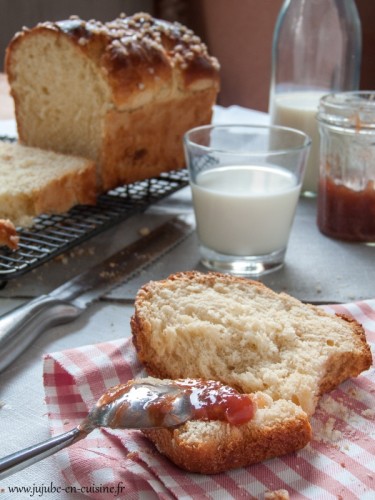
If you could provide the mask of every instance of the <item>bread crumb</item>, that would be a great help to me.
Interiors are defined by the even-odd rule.
[[[99,276],[104,279],[111,279],[115,277],[116,275],[116,273],[107,271],[101,271],[103,272],[99,273]]]
[[[57,262],[61,262],[63,265],[67,265],[69,261],[68,257],[64,254],[59,254],[53,259]]]
[[[289,500],[290,498],[289,493],[287,490],[283,489],[279,489],[279,490],[270,491],[266,491],[264,495],[264,500]]]
[[[67,253],[62,253],[53,258],[55,262],[60,262],[64,265],[68,264],[70,260],[73,260],[80,257],[93,256],[95,255],[95,249],[91,247],[90,248],[78,247],[71,250]]]
[[[330,417],[325,424],[320,425],[318,429],[314,433],[314,439],[323,443],[333,443],[338,441],[342,438],[342,434],[340,430],[335,429],[335,419],[332,417]]]
[[[142,236],[146,236],[150,234],[150,229],[147,227],[143,227],[139,229],[139,234]]]
[[[82,46],[86,45],[88,42],[88,40],[82,37],[78,39],[78,44]]]
[[[330,414],[334,414],[336,418],[340,418],[346,421],[349,419],[351,413],[349,409],[345,405],[334,399],[330,396],[326,396],[320,400],[319,407],[325,411]]]
[[[369,409],[365,410],[364,409],[361,413],[361,415],[365,417],[370,419],[374,419],[375,415],[375,410]]]

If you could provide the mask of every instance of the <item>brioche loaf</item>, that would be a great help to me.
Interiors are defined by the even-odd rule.
[[[218,65],[216,60],[208,55],[206,47],[190,30],[179,24],[157,20],[144,12],[130,17],[121,17],[111,22],[85,21],[73,16],[65,21],[41,23],[32,29],[24,29],[14,37],[7,48],[5,66],[14,100],[19,139],[23,144],[86,157],[95,161],[99,167],[102,190],[157,175],[161,172],[184,167],[182,137],[184,132],[194,126],[209,123],[219,86]]]
[[[61,213],[66,211],[76,204],[94,204],[96,200],[96,170],[95,163],[87,159],[59,154],[4,141],[0,141],[0,218],[9,220],[11,225],[20,226],[27,226],[31,224],[32,218],[43,213]]]
[[[305,304],[283,293],[277,294],[258,282],[216,273],[185,272],[174,275],[163,281],[149,283],[138,292],[131,322],[133,341],[139,357],[149,374],[161,378],[201,378],[218,380],[244,393],[259,393],[266,403],[263,411],[258,413],[258,421],[240,428],[234,428],[213,423],[190,422],[173,431],[153,431],[147,433],[161,451],[182,467],[197,472],[219,472],[235,466],[245,465],[291,451],[308,443],[307,421],[315,409],[319,395],[332,389],[349,377],[356,376],[371,366],[371,354],[363,329],[356,321],[345,316],[331,315],[314,306]],[[216,455],[216,444],[220,451]]]

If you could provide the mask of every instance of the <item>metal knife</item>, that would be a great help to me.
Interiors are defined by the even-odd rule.
[[[0,317],[0,372],[6,368],[43,332],[49,327],[73,321],[94,301],[116,286],[127,281],[141,270],[171,249],[192,232],[193,226],[185,219],[181,217],[175,217],[155,229],[145,236],[124,248],[97,265],[68,281],[48,294],[40,296],[24,304]]]

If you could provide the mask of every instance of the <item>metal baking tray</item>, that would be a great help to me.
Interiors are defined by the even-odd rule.
[[[188,184],[188,174],[186,169],[181,169],[162,174],[157,177],[137,182],[114,189],[100,196],[95,206],[80,205],[73,208],[65,214],[53,215],[42,215],[34,219],[33,227],[19,229],[20,242],[18,250],[12,251],[5,247],[0,247],[0,281],[5,282],[10,279],[20,276],[63,253],[77,246],[83,242],[137,213],[144,211],[150,206],[177,191]]]

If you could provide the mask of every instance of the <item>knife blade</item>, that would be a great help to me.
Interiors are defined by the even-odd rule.
[[[177,216],[158,227],[145,236],[127,246],[107,259],[63,284],[48,294],[43,295],[28,302],[0,317],[0,372],[6,368],[43,332],[50,327],[69,322],[75,319],[93,302],[118,285],[127,281],[143,269],[169,251],[193,231],[193,225],[189,223],[187,218]]]

